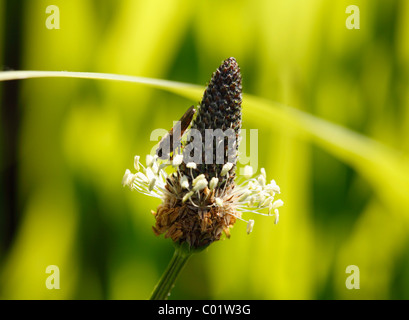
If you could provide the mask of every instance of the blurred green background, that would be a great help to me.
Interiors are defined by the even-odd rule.
[[[274,219],[246,214],[245,218],[256,219],[254,232],[247,236],[245,223],[237,222],[230,239],[217,242],[204,252],[193,256],[178,280],[170,299],[409,299],[409,160],[409,1],[358,0],[258,1],[115,0],[0,0],[0,58],[2,70],[57,70],[100,72],[151,77],[205,85],[222,60],[234,55],[241,67],[244,93],[291,106],[306,113],[286,112],[286,120],[271,115],[282,109],[272,101],[267,113],[243,99],[243,129],[258,129],[258,168],[266,167],[268,179],[275,179],[280,186],[285,205],[280,211],[280,224],[274,225]],[[122,188],[121,181],[126,168],[132,168],[134,154],[147,155],[155,143],[150,141],[150,132],[157,128],[169,129],[188,107],[198,101],[138,84],[85,79],[32,79],[0,83],[1,114],[0,149],[0,299],[147,299],[174,252],[171,241],[154,235],[150,227],[155,223],[149,210],[157,208],[159,201]],[[47,265],[57,265],[60,270],[60,290],[48,290],[45,285]],[[46,29],[46,7],[54,4],[60,9],[60,30]],[[360,30],[346,28],[346,7],[352,4],[360,7]],[[348,265],[357,265],[360,271],[360,290],[348,290],[345,285]]]

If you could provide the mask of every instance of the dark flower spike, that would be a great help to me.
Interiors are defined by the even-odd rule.
[[[220,238],[223,233],[230,237],[230,229],[238,219],[247,222],[247,234],[253,230],[254,220],[243,220],[242,212],[251,212],[275,217],[275,223],[278,223],[278,208],[284,204],[281,200],[274,200],[274,196],[281,192],[274,180],[267,184],[265,171],[262,167],[260,176],[252,178],[253,170],[249,165],[244,168],[246,180],[239,185],[235,184],[235,172],[238,155],[238,146],[240,141],[242,89],[240,69],[234,58],[227,58],[213,74],[194,117],[187,132],[187,139],[183,144],[179,154],[173,149],[172,158],[161,159],[156,155],[146,157],[146,168],[140,164],[138,155],[134,158],[135,175],[126,170],[122,183],[132,189],[162,199],[162,203],[153,214],[156,221],[153,231],[157,235],[164,234],[166,238],[170,238],[178,245],[190,251],[201,250]],[[191,151],[189,147],[197,138],[199,134],[201,139],[198,161],[188,161]],[[217,131],[228,132],[224,136],[208,139],[208,133]],[[174,172],[167,174],[163,169],[167,166],[173,166]],[[263,209],[268,209],[268,213],[262,213]],[[186,124],[182,124],[185,130]]]
[[[234,57],[232,57],[225,60],[213,74],[210,82],[205,91],[196,116],[192,124],[191,128],[199,131],[202,138],[206,137],[206,130],[210,129],[215,130],[219,129],[224,132],[229,129],[234,130],[234,144],[231,149],[228,149],[228,140],[226,137],[224,143],[225,148],[223,156],[223,163],[216,164],[215,158],[211,159],[210,164],[206,160],[206,152],[210,147],[210,153],[214,158],[217,154],[216,145],[216,141],[211,141],[211,145],[202,144],[202,163],[197,166],[197,170],[193,173],[194,177],[202,173],[209,182],[213,177],[217,177],[220,173],[224,164],[228,162],[229,150],[231,153],[231,159],[232,166],[225,178],[219,180],[219,185],[230,185],[234,181],[241,126],[242,81],[240,69]],[[186,175],[190,172],[184,163],[181,166],[180,171]]]

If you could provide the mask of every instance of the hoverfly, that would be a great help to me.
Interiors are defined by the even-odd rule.
[[[183,115],[180,119],[176,124],[174,128],[173,126],[166,135],[162,137],[161,141],[159,143],[156,153],[158,157],[164,160],[168,159],[172,160],[174,151],[177,146],[180,146],[181,139],[184,133],[191,123],[196,110],[193,105],[183,114]],[[174,141],[174,135],[175,131],[180,136],[176,137],[178,141]]]

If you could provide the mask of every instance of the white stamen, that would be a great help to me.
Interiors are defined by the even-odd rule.
[[[146,165],[147,167],[151,167],[153,163],[153,159],[154,160],[152,156],[148,154],[146,157]]]
[[[131,170],[126,170],[122,180],[122,185],[138,191],[143,194],[162,199],[167,196],[175,196],[178,200],[184,194],[182,198],[183,203],[189,200],[193,206],[201,209],[205,207],[210,208],[215,206],[223,209],[218,210],[224,215],[233,216],[247,223],[246,230],[248,234],[252,232],[254,225],[254,220],[247,221],[229,211],[230,204],[239,212],[251,212],[266,216],[270,216],[274,215],[274,223],[278,225],[279,219],[279,212],[278,208],[284,205],[282,199],[274,200],[274,195],[280,193],[280,188],[273,179],[268,185],[266,182],[266,170],[261,167],[259,175],[253,178],[253,168],[248,165],[244,167],[243,175],[247,180],[228,191],[225,184],[224,188],[217,189],[220,181],[220,176],[229,178],[229,174],[235,164],[229,162],[223,165],[222,169],[219,177],[213,177],[209,182],[205,175],[201,174],[194,178],[193,170],[198,168],[195,162],[188,162],[185,167],[189,169],[189,174],[185,175],[180,172],[179,167],[183,162],[183,155],[179,154],[175,154],[172,160],[164,162],[158,160],[158,156],[146,155],[146,167],[141,163],[139,155],[134,157],[134,167],[136,170],[136,174],[132,174]],[[173,166],[175,170],[171,173],[165,172],[164,167]],[[206,187],[210,188],[205,193],[205,199],[201,201],[202,191]],[[213,204],[208,204],[206,201],[210,196],[214,197]],[[268,214],[261,211],[268,208]],[[188,182],[192,179],[191,183]]]
[[[265,200],[265,196],[264,195],[260,195],[258,201],[258,206],[259,208],[262,207],[262,202],[263,204]]]
[[[248,198],[251,194],[251,192],[249,191],[247,191],[239,197],[238,201],[241,202],[242,202]]]
[[[257,179],[257,180],[262,187],[264,187],[266,182],[266,180],[264,176],[263,175],[259,175]]]
[[[227,162],[223,167],[220,174],[221,176],[225,176],[232,168],[233,167],[233,163]]]
[[[272,210],[273,210],[273,203],[271,203],[269,204],[268,215],[270,215]]]
[[[157,161],[153,162],[152,167],[152,171],[156,176],[159,172],[159,167],[157,162],[155,162]]]
[[[152,168],[148,167],[146,170],[146,176],[149,182],[154,179],[156,178],[156,176],[153,171]]]
[[[196,163],[192,162],[190,162],[186,164],[186,167],[192,169],[196,169],[197,167]]]
[[[188,189],[189,187],[189,181],[187,177],[188,176],[182,176],[180,180],[180,184],[183,189]]]
[[[173,166],[177,167],[178,166],[181,164],[182,164],[183,160],[183,155],[179,154],[180,155],[176,155],[173,160]]]
[[[272,209],[276,210],[278,208],[284,205],[284,202],[280,199],[275,201],[274,201],[272,205]]]
[[[273,197],[269,197],[262,203],[261,207],[265,208],[265,207],[269,206],[270,202],[271,203],[273,199]]]
[[[207,187],[208,183],[208,181],[204,178],[199,180],[194,183],[193,191],[200,191]]]
[[[149,180],[146,176],[146,175],[141,172],[137,172],[139,173],[135,173],[137,174],[135,175],[137,180],[139,179],[140,181],[144,183],[148,183],[149,181]]]
[[[245,178],[246,179],[250,179],[253,174],[253,168],[251,166],[247,165],[244,168],[244,174],[243,174]]]
[[[274,224],[278,224],[279,220],[279,213],[278,209],[276,209],[274,210],[275,214],[275,219]]]
[[[150,182],[148,187],[149,191],[152,191],[155,186],[156,180],[156,178],[153,178]]]
[[[271,181],[269,185],[270,187],[274,192],[279,194],[280,192],[280,187],[277,185],[275,180],[271,180]]]
[[[223,200],[221,198],[217,197],[216,196],[215,201],[216,205],[219,207],[223,207]]]
[[[190,199],[190,198],[194,193],[195,192],[191,191],[187,193],[186,193],[182,200],[183,204],[184,203],[189,199]]]
[[[219,181],[219,179],[215,177],[213,177],[210,181],[209,186],[210,190],[211,190],[215,189]]]
[[[201,174],[199,175],[194,179],[192,183],[194,187],[197,183],[199,183],[197,182],[204,179],[206,180],[205,176],[203,175],[205,174]]]
[[[250,234],[252,232],[254,224],[254,220],[252,220],[250,219],[247,224],[247,234]]]
[[[126,169],[125,173],[122,180],[122,184],[124,187],[127,186],[130,188],[131,188],[133,182],[134,176],[129,169]]]
[[[135,171],[139,171],[140,170],[139,163],[140,156],[136,155],[134,158],[134,168],[137,170]]]

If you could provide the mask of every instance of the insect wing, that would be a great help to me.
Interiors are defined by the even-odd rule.
[[[172,159],[171,155],[180,144],[181,139],[184,133],[189,126],[192,120],[196,110],[192,105],[183,115],[176,124],[174,128],[173,126],[168,133],[162,138],[156,151],[156,154],[163,160],[168,159]],[[176,131],[178,141],[174,141]]]

